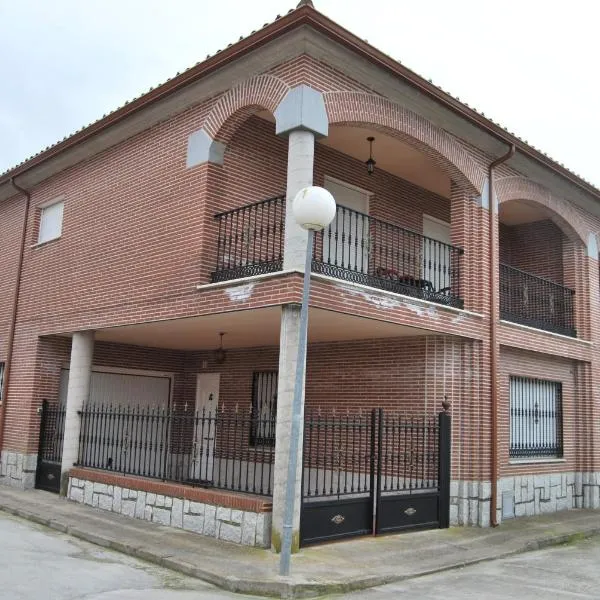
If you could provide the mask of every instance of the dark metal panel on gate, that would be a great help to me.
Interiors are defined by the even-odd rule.
[[[380,497],[377,507],[377,533],[385,533],[407,529],[434,528],[439,527],[439,492],[435,492],[411,495],[412,494],[396,494]]]
[[[337,500],[305,503],[303,507],[302,517],[301,540],[303,546],[307,544],[368,534],[372,533],[372,498],[370,496],[357,498],[345,498]]]
[[[35,488],[57,493],[60,491],[60,483],[63,437],[64,437],[65,407],[50,406],[45,399],[42,404],[41,413],[39,444]]]

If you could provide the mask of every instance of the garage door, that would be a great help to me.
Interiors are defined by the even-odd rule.
[[[169,406],[171,379],[166,376],[116,373],[93,371],[91,376],[89,407],[96,408],[83,424],[81,434],[84,439],[94,436],[94,444],[86,444],[86,456],[82,456],[83,464],[94,465],[101,468],[142,475],[164,471],[166,467],[165,451],[169,440],[168,420],[163,417]],[[66,404],[69,370],[65,368],[61,373],[60,398],[61,404]],[[137,416],[133,419],[129,412],[134,409]],[[109,412],[98,407],[113,407]]]
[[[111,404],[115,406],[134,406],[158,408],[167,408],[169,403],[171,379],[169,377],[140,374],[128,374],[93,371],[90,386],[90,398],[89,403],[94,406]],[[69,373],[69,369],[63,369],[61,373],[60,400],[61,404],[66,405]]]

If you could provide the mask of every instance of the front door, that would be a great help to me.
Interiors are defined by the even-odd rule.
[[[198,482],[208,484],[212,483],[215,466],[215,451],[217,428],[217,420],[220,378],[220,373],[207,373],[197,375],[196,405],[197,417],[195,421],[192,464],[191,469],[191,480]]]
[[[422,279],[430,282],[433,290],[438,291],[446,290],[451,287],[451,255],[450,251],[451,235],[451,228],[449,223],[448,223],[427,215],[423,215],[423,233],[424,237],[423,242],[422,273]]]

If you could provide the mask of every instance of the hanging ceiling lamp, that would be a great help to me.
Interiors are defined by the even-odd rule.
[[[225,332],[221,332],[219,333],[220,337],[220,347],[216,350],[215,351],[215,360],[217,364],[223,364],[225,361],[226,356],[226,352],[223,347],[223,337],[225,334]]]
[[[366,139],[370,143],[369,158],[366,162],[368,174],[371,175],[373,174],[376,163],[377,162],[373,159],[372,150],[372,145],[375,138],[371,136]]]

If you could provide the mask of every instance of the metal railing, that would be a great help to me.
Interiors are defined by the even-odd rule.
[[[50,404],[47,400],[43,400],[41,410],[40,435],[39,442],[38,459],[49,462],[60,463],[62,459],[62,455],[66,412],[66,406]]]
[[[336,216],[330,226],[315,236],[313,271],[320,273],[413,297],[462,308],[463,304],[460,286],[461,249],[342,206],[337,205]]]
[[[574,337],[576,333],[574,318],[574,290],[547,279],[536,276],[505,264],[500,264],[500,313],[501,319]]]
[[[218,225],[216,268],[211,275],[211,280],[215,282],[241,278],[281,270],[283,265],[283,246],[285,222],[285,196],[279,196],[215,215]]]
[[[272,492],[272,448],[268,446],[250,446],[251,433],[256,430],[275,431],[275,417],[254,414],[248,411],[218,409],[215,413],[185,410],[102,405],[86,407],[81,413],[81,430],[79,444],[79,466],[102,469],[120,473],[194,485],[269,496]]]
[[[563,457],[562,417],[562,388],[561,383],[521,377],[510,377],[510,445],[509,454],[511,458]]]

